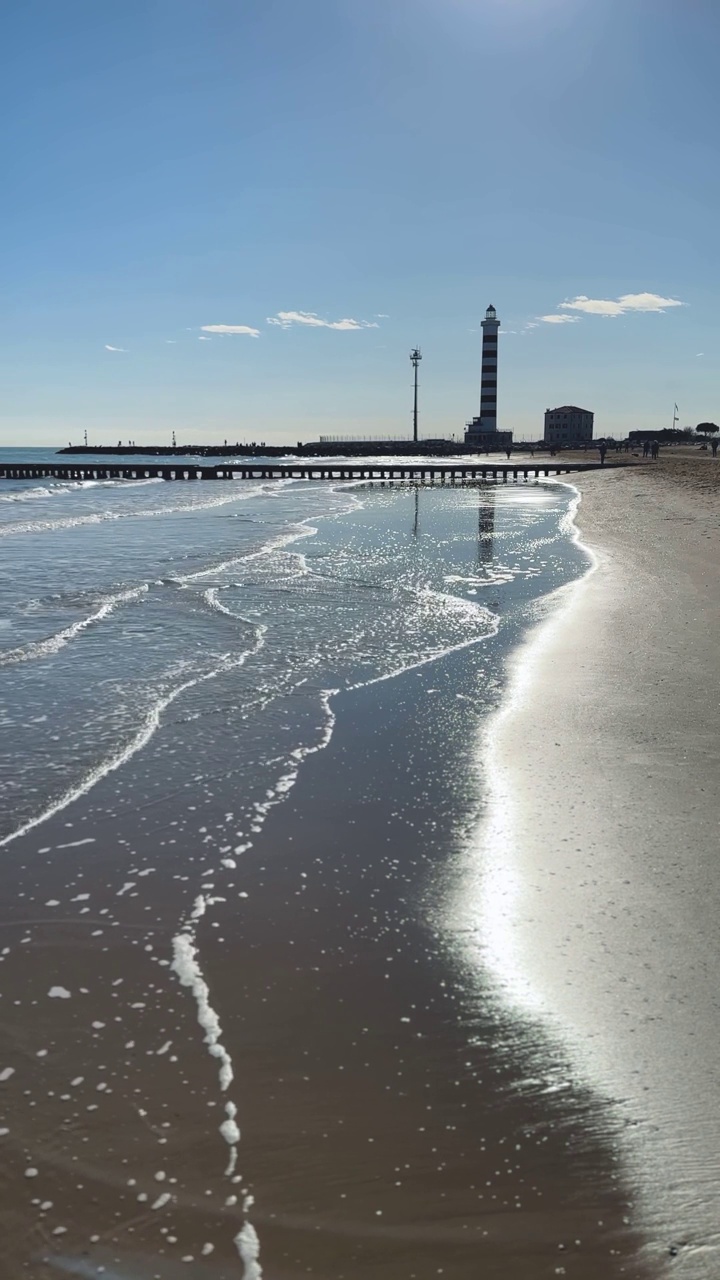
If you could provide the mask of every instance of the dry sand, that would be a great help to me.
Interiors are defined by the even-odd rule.
[[[492,833],[494,858],[506,882],[494,952],[494,966],[515,1000],[559,1029],[586,1078],[621,1100],[628,1131],[627,1153],[640,1191],[632,1219],[641,1232],[677,1251],[673,1274],[705,1280],[720,1274],[720,1237],[716,1203],[720,1181],[718,930],[720,914],[720,737],[720,462],[696,450],[667,450],[658,463],[582,476],[578,526],[598,565],[517,658],[515,700],[495,733],[496,787],[510,811]]]

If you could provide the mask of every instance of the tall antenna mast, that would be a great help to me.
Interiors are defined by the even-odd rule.
[[[420,348],[416,347],[410,352],[410,358],[414,371],[414,391],[413,414],[413,442],[418,443],[418,366],[422,356]]]

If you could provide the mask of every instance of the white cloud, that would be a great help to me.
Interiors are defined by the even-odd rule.
[[[562,314],[549,314],[538,317],[538,321],[548,324],[561,324],[574,323],[580,320],[580,316],[573,316]],[[537,327],[536,325],[531,327]]]
[[[119,352],[126,353],[127,349],[116,347],[109,344],[105,344],[105,350],[113,352]]]
[[[662,313],[669,308],[687,305],[681,301],[646,292],[645,293],[621,295],[618,299],[592,299],[583,294],[559,304],[561,309],[613,318],[631,312],[649,312]]]
[[[210,341],[212,340],[208,337],[204,335],[200,335],[197,340],[204,341]]]
[[[259,330],[246,325],[232,325],[217,324],[213,325],[204,325],[200,327],[204,333],[211,333],[225,335],[244,335],[256,338],[260,336]]]
[[[369,322],[348,318],[335,321],[324,320],[315,313],[300,311],[281,311],[272,317],[267,317],[267,323],[287,329],[293,325],[324,328],[345,331],[350,331],[380,327],[374,322]]]
[[[527,322],[524,326],[524,330],[531,330],[538,327],[540,321],[533,321]]]
[[[704,356],[705,353],[701,352],[700,353],[696,353],[696,358],[698,358]]]
[[[177,342],[177,340],[171,340],[167,339],[169,340],[165,340],[167,344],[176,344]]]

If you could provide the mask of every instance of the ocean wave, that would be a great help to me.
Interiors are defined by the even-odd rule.
[[[8,493],[0,493],[0,503],[20,503],[42,498],[48,498],[54,496],[56,492],[70,492],[63,486],[56,490],[41,486],[27,491],[15,491]]]
[[[84,777],[69,788],[43,811],[29,819],[16,829],[0,839],[0,847],[5,846],[32,830],[65,809],[76,800],[87,794],[101,781],[110,774],[118,770],[147,745],[161,724],[163,714],[183,693],[242,665],[264,645],[264,628],[257,627],[254,645],[238,654],[223,654],[215,667],[186,679],[158,698],[147,711],[139,727],[123,746],[92,768]]]
[[[245,563],[249,564],[276,551],[281,550],[302,538],[317,535],[317,529],[308,523],[302,522],[293,526],[288,532],[271,536],[261,547],[253,551],[242,553],[188,574],[178,574],[172,581],[177,583],[188,584],[202,578],[222,573]],[[300,553],[296,553],[299,559],[304,559]]]
[[[424,653],[404,655],[399,662],[390,664],[389,669],[377,675],[362,679],[346,686],[347,690],[372,686],[401,676],[408,672],[433,663],[451,654],[477,645],[496,635],[500,626],[500,617],[484,606],[457,596],[430,588],[421,588],[415,593],[419,603],[435,612],[438,605],[449,615],[455,615],[458,620],[473,624],[478,628],[472,635],[455,638],[430,644]]]
[[[8,665],[52,656],[57,653],[85,630],[108,617],[119,607],[142,598],[149,590],[149,584],[145,584],[107,597],[96,611],[47,638],[10,650],[0,651],[0,667]]]
[[[98,480],[60,481],[49,486],[42,485],[31,489],[14,491],[9,493],[0,493],[0,503],[22,503],[42,499],[72,495],[82,491],[97,488],[135,488],[162,483],[161,478],[153,477],[144,477],[134,480]]]
[[[0,526],[0,537],[27,534],[40,534],[127,519],[161,518],[169,515],[202,511],[255,497],[264,492],[268,485],[286,483],[282,481],[269,482],[265,485],[253,485],[249,482],[243,481],[230,492],[224,492],[206,501],[149,509],[142,508],[119,511],[103,511],[51,520],[40,520]],[[136,486],[134,481],[107,482],[118,488]]]
[[[209,588],[203,593],[203,597],[210,608],[226,616],[237,619],[241,621],[248,621],[240,615],[229,609],[218,599],[218,594],[219,588]]]

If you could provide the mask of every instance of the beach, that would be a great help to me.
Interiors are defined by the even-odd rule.
[[[498,727],[495,756],[501,793],[512,791],[512,813],[501,842],[514,876],[494,963],[511,1001],[554,1025],[565,1043],[574,1043],[575,1062],[621,1101],[628,1137],[626,1148],[639,1188],[632,1221],[652,1238],[664,1232],[676,1275],[712,1277],[718,1269],[718,1055],[717,922],[720,888],[717,876],[720,677],[717,646],[720,618],[720,465],[694,450],[666,450],[657,463],[627,471],[583,477],[577,524],[596,557],[596,568],[564,601],[554,621],[534,636],[517,658],[518,696]]]
[[[578,525],[595,558],[572,538],[573,490],[558,484],[422,493],[385,487],[332,498],[337,514],[319,516],[328,494],[305,487],[299,500],[270,485],[245,505],[162,513],[154,490],[58,516],[65,497],[48,498],[45,522],[22,515],[20,539],[45,539],[68,563],[73,540],[109,538],[83,571],[100,575],[119,527],[131,576],[113,584],[113,596],[45,600],[58,625],[50,648],[39,608],[22,597],[12,625],[27,632],[4,697],[8,718],[21,708],[27,784],[17,790],[2,856],[2,1185],[3,1277],[107,1276],[359,1280],[580,1277],[712,1276],[717,1140],[712,1128],[716,1051],[713,994],[714,721],[718,677],[697,636],[713,634],[708,547],[717,546],[717,517],[704,493],[704,459],[582,477]],[[56,750],[51,692],[67,735],[65,791],[36,766]],[[121,707],[112,700],[108,661],[127,694]]]

